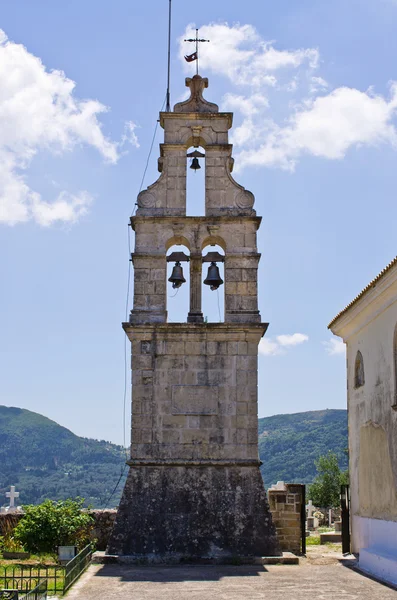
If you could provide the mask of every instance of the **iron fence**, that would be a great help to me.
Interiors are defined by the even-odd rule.
[[[55,593],[63,593],[64,589],[65,575],[65,567],[56,565],[52,566],[42,565],[32,565],[14,564],[16,565],[0,566],[0,588],[7,589],[11,589],[26,593],[37,587],[43,579],[47,582],[48,591]]]
[[[63,592],[66,592],[70,587],[78,578],[88,566],[91,560],[92,552],[92,548],[90,544],[89,544],[78,554],[70,561],[66,564],[65,568],[65,572],[64,585]]]
[[[35,588],[30,591],[25,595],[19,597],[19,600],[47,600],[47,580],[41,580]]]
[[[46,591],[56,594],[64,594],[78,578],[90,563],[92,554],[92,546],[88,545],[70,561],[65,566],[57,565],[22,565],[24,564],[5,566],[0,566],[0,600],[14,600],[19,595],[10,596],[4,595],[14,591],[27,594],[22,597],[31,600],[40,600],[47,596],[33,595],[27,595],[35,593],[40,594],[37,590],[44,580],[46,585]]]

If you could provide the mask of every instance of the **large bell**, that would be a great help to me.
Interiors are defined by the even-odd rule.
[[[192,160],[192,162],[190,168],[196,171],[200,169],[201,169],[201,167],[199,163],[199,161],[197,157],[194,157]]]
[[[208,269],[207,277],[204,281],[204,285],[209,285],[212,291],[217,290],[219,286],[223,284],[223,280],[221,279],[218,266],[215,262],[211,262],[211,263]]]
[[[172,283],[172,287],[175,289],[179,288],[182,284],[186,282],[186,280],[183,275],[183,270],[180,262],[178,261],[177,261],[174,266],[172,272],[172,273],[168,281]]]

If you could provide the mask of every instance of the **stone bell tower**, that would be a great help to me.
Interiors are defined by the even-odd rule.
[[[257,286],[258,253],[256,239],[261,220],[253,209],[255,196],[232,179],[233,159],[227,133],[232,125],[232,113],[220,113],[216,105],[205,100],[202,94],[209,81],[198,75],[185,81],[191,92],[189,100],[175,105],[174,112],[162,112],[159,119],[165,135],[159,160],[160,179],[138,195],[138,209],[130,224],[135,231],[134,272],[134,303],[129,322],[122,324],[132,346],[132,423],[130,468],[107,553],[144,559],[152,562],[273,555],[280,553],[259,468],[257,401],[257,367],[258,345],[267,328],[258,311]],[[190,310],[185,323],[167,323],[167,250],[181,243],[190,250]],[[224,252],[225,292],[225,314],[223,323],[204,323],[201,302],[203,261],[220,260],[220,254],[203,257],[203,249],[210,244],[220,246]],[[187,148],[205,148],[205,217],[186,216]],[[184,260],[184,254],[177,252],[172,256],[174,260]]]

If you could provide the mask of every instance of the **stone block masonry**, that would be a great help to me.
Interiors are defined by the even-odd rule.
[[[268,490],[270,508],[277,533],[278,538],[282,551],[292,552],[298,554],[301,552],[301,515],[302,499],[300,487],[293,484],[285,484],[285,491],[272,489]]]
[[[268,326],[262,322],[258,307],[257,271],[260,258],[256,239],[261,220],[253,208],[255,196],[234,180],[231,174],[233,167],[232,148],[228,140],[228,131],[232,125],[232,113],[219,113],[217,106],[206,101],[201,94],[209,82],[198,75],[185,81],[192,91],[190,99],[175,106],[174,111],[160,114],[160,123],[165,132],[159,163],[161,177],[138,195],[138,210],[130,223],[135,232],[134,264],[134,303],[129,322],[123,325],[132,347],[132,408],[130,469],[107,553],[149,562],[217,560],[265,555],[278,556],[280,551],[259,469],[257,426],[257,365],[258,345]],[[167,323],[167,252],[175,245],[183,245],[190,254],[190,309],[185,323]],[[224,323],[205,323],[202,311],[202,268],[207,247],[217,245],[224,251],[225,310]],[[205,217],[186,216],[186,187],[187,151],[191,146],[205,148]]]

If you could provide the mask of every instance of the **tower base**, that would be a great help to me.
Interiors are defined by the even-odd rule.
[[[186,562],[207,559],[217,560],[255,556],[277,556],[281,555],[259,468],[255,466],[134,466],[130,468],[108,548],[106,554],[140,558],[147,562]]]

